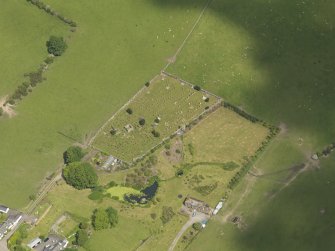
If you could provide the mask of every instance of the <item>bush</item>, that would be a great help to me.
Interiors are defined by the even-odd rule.
[[[127,108],[126,112],[130,115],[133,114],[133,110],[131,108]]]
[[[151,86],[150,85],[150,82],[146,82],[145,85],[147,87]]]
[[[2,116],[4,112],[2,107],[0,107],[0,116]]]
[[[102,200],[105,196],[102,192],[98,191],[94,191],[87,197],[91,200],[98,201]]]
[[[116,226],[118,222],[118,212],[114,208],[110,207],[105,210],[103,209],[96,209],[93,214],[92,219],[92,223],[95,230],[100,230],[105,229]]]
[[[142,126],[146,125],[145,124],[145,119],[144,118],[140,118],[139,120],[139,124]]]
[[[79,224],[79,228],[82,229],[87,229],[88,227],[88,223],[84,222],[82,222]]]
[[[63,176],[66,182],[77,189],[93,188],[93,187],[97,186],[98,181],[98,177],[94,170],[92,166],[88,163],[72,162],[74,163],[71,163],[63,169]]]
[[[196,84],[193,88],[194,90],[201,91],[201,87],[197,85]]]
[[[48,57],[43,61],[47,64],[52,64],[54,60],[52,57]]]
[[[63,38],[64,37],[61,37],[51,36],[47,42],[47,44],[46,42],[47,48],[49,53],[52,54],[56,56],[60,56],[64,53],[67,48],[67,45]]]
[[[78,230],[75,237],[76,237],[76,244],[80,246],[85,246],[83,245],[87,242],[88,238],[88,235],[86,231],[82,229],[81,229],[79,230]]]
[[[199,223],[195,223],[192,225],[193,229],[196,229],[194,230],[198,231],[202,228],[202,224],[198,222]]]
[[[151,213],[150,215],[153,220],[155,220],[157,218],[157,214],[155,213]]]
[[[158,131],[154,130],[153,129],[152,133],[154,137],[160,137],[160,133]]]
[[[73,162],[77,162],[81,160],[84,156],[85,155],[81,147],[77,146],[72,146],[68,148],[63,154],[64,163],[68,165],[69,164]]]

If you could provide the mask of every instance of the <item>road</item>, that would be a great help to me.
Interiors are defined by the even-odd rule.
[[[184,225],[178,233],[173,241],[170,246],[168,250],[169,251],[173,251],[178,242],[179,239],[181,238],[185,231],[195,223],[204,221],[209,219],[209,216],[201,213],[196,212],[198,213],[194,216],[190,216],[190,218]]]

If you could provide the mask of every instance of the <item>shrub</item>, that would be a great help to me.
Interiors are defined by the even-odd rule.
[[[195,149],[192,143],[189,143],[188,146],[189,153],[193,156],[195,153]]]
[[[146,125],[145,124],[145,119],[144,118],[140,118],[139,120],[139,124],[142,126]]]
[[[109,222],[111,227],[115,227],[117,225],[118,221],[118,214],[117,210],[111,207],[107,208],[106,210],[109,220]]]
[[[150,215],[153,220],[155,220],[157,218],[157,214],[155,213],[151,213]]]
[[[82,148],[78,146],[70,146],[63,154],[64,163],[68,165],[69,164],[73,162],[77,162],[81,160],[84,156],[85,155]]]
[[[201,87],[197,85],[196,84],[193,88],[194,90],[201,91]]]
[[[145,86],[148,87],[150,86],[150,82],[149,81],[145,83]]]
[[[92,217],[92,224],[95,230],[99,230],[108,229],[110,226],[109,218],[107,213],[106,210],[102,209],[96,209],[93,214]]]
[[[198,223],[194,223],[192,226],[194,230],[195,229],[197,231],[199,231],[202,227],[201,223],[197,222]]]
[[[82,222],[79,224],[79,228],[82,229],[87,229],[88,227],[88,223],[84,222]]]
[[[76,244],[80,246],[84,246],[84,245],[88,240],[88,235],[86,231],[82,229],[79,229],[76,233],[75,238],[76,236]]]
[[[130,115],[133,114],[133,110],[131,108],[127,108],[126,112]]]
[[[48,57],[43,61],[47,64],[52,64],[54,60],[53,57]]]
[[[71,163],[63,169],[63,176],[66,182],[77,189],[93,188],[93,187],[97,186],[98,180],[97,174],[95,172],[92,166],[88,163],[72,162],[74,163]]]
[[[94,191],[87,197],[91,200],[95,200],[93,201],[102,200],[105,196],[102,192],[98,191]]]
[[[67,45],[65,41],[62,37],[51,36],[47,42],[47,44],[46,42],[47,48],[49,53],[54,55],[56,56],[60,56],[64,53],[67,48]]]
[[[232,161],[228,162],[223,164],[223,169],[225,170],[229,170],[227,171],[233,170],[239,167],[240,166],[236,163]]]
[[[154,130],[153,129],[152,133],[154,137],[160,137],[160,133],[158,131]]]
[[[2,107],[0,107],[0,116],[2,116],[4,112]]]
[[[208,102],[209,102],[209,97],[206,97],[207,98],[203,101]]]
[[[166,143],[164,146],[166,150],[169,150],[171,148],[171,144],[170,143]]]

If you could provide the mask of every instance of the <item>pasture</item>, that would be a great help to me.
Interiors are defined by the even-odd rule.
[[[1,203],[13,207],[20,208],[27,204],[29,195],[36,193],[44,178],[58,168],[62,163],[62,153],[70,145],[74,143],[73,139],[85,143],[111,115],[125,103],[149,80],[160,72],[169,57],[175,53],[202,8],[204,1],[188,1],[191,5],[187,8],[165,10],[147,0],[135,1],[100,1],[99,4],[88,0],[80,1],[47,1],[54,9],[78,23],[77,31],[73,33],[66,52],[54,62],[45,75],[47,79],[18,105],[14,108],[18,115],[10,119],[0,119],[0,134],[1,142],[0,151],[1,167],[0,187],[2,191],[0,198]],[[15,15],[17,19],[26,18],[33,28],[35,20],[44,30],[44,35],[36,34],[40,38],[32,40],[39,43],[32,52],[38,57],[35,63],[28,66],[20,72],[19,77],[27,71],[39,65],[39,59],[46,55],[44,38],[48,37],[52,27],[48,27],[48,21],[58,24],[59,20],[48,15],[34,6],[22,1],[7,1],[6,5],[14,4],[28,10],[20,15]],[[6,22],[14,37],[10,41],[20,41],[14,36],[19,37],[26,32],[25,25],[18,25],[7,15]],[[10,67],[11,71],[20,67],[23,57]],[[10,88],[6,81],[7,88],[3,90],[4,96]],[[62,28],[61,24],[53,33]],[[27,52],[20,54],[27,55],[29,48]]]
[[[201,91],[194,90],[191,86],[175,79],[164,75],[160,75],[153,80],[148,87],[144,87],[139,94],[134,97],[128,105],[119,111],[102,130],[93,143],[93,146],[101,150],[122,160],[131,162],[134,158],[146,153],[153,147],[180,129],[186,126],[201,114],[208,108],[220,100],[215,97],[207,94]],[[153,131],[159,132],[159,136],[154,135]]]
[[[332,0],[326,0],[321,2],[317,0],[303,1],[299,0],[269,1],[225,0],[221,1],[213,1],[191,37],[177,59],[167,70],[228,100],[235,105],[243,107],[251,113],[273,124],[285,123],[288,129],[297,133],[297,137],[302,137],[309,148],[319,148],[330,143],[329,140],[335,138],[335,125],[334,100],[335,88],[332,81],[335,77],[335,69],[331,66],[335,64],[335,32],[334,28],[335,22],[334,16],[335,6]],[[173,1],[169,6],[177,8],[185,3]]]
[[[37,9],[32,7],[25,1],[12,0],[14,1],[2,1],[0,11],[0,45],[0,57],[2,61],[0,66],[1,70],[0,99],[5,96],[11,94],[17,86],[21,84],[25,80],[23,75],[28,72],[35,71],[47,56],[46,43],[50,35],[64,36],[68,34],[68,28],[60,21],[44,13],[42,13]]]
[[[217,217],[209,224],[207,229],[191,244],[187,250],[202,250],[207,249],[214,250],[221,250],[222,245],[233,251],[254,250],[260,251],[267,250],[279,251],[284,249],[289,251],[316,250],[331,250],[334,245],[334,238],[332,237],[333,227],[329,222],[334,221],[334,215],[330,213],[335,207],[334,201],[329,199],[334,188],[334,178],[335,174],[333,166],[335,159],[333,153],[329,158],[321,160],[321,169],[311,169],[305,172],[293,183],[279,194],[272,201],[264,201],[264,196],[258,196],[258,200],[254,198],[247,198],[245,202],[238,208],[237,215],[243,214],[248,226],[246,230],[242,231],[231,223],[223,224],[220,216]],[[257,194],[269,192],[269,189],[264,189],[264,184],[262,189],[258,189]],[[250,209],[249,202],[253,205]],[[253,204],[258,201],[258,205]]]
[[[204,119],[200,124],[196,126],[189,132],[185,135],[184,139],[185,155],[184,157],[186,162],[216,162],[223,163],[233,161],[240,165],[243,162],[245,157],[252,156],[259,147],[262,142],[268,134],[269,130],[259,124],[252,123],[236,114],[236,113],[228,109],[220,108],[212,114]]]

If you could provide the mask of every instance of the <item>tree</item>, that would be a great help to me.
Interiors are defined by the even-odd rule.
[[[71,146],[65,151],[63,155],[64,163],[67,164],[74,162],[77,162],[81,160],[84,156],[85,155],[81,147],[77,146]]]
[[[95,230],[101,230],[106,229],[110,227],[110,223],[108,213],[103,209],[96,209],[93,214],[92,219],[92,224]]]
[[[67,45],[63,37],[50,36],[50,37],[46,44],[49,53],[54,55],[56,56],[60,56],[64,53],[67,48]]]
[[[93,188],[93,187],[97,186],[98,180],[97,174],[95,172],[92,166],[88,163],[72,162],[74,163],[71,163],[63,169],[63,176],[66,182],[77,189]]]
[[[201,87],[197,85],[196,85],[192,88],[195,90],[200,91],[201,89]]]
[[[80,246],[85,246],[83,245],[87,242],[88,238],[88,235],[86,231],[81,229],[80,228],[77,232],[75,238],[76,236],[76,244]]]
[[[106,209],[107,215],[108,213],[109,220],[111,227],[115,227],[117,225],[118,221],[118,214],[117,210],[111,207],[110,207]]]

